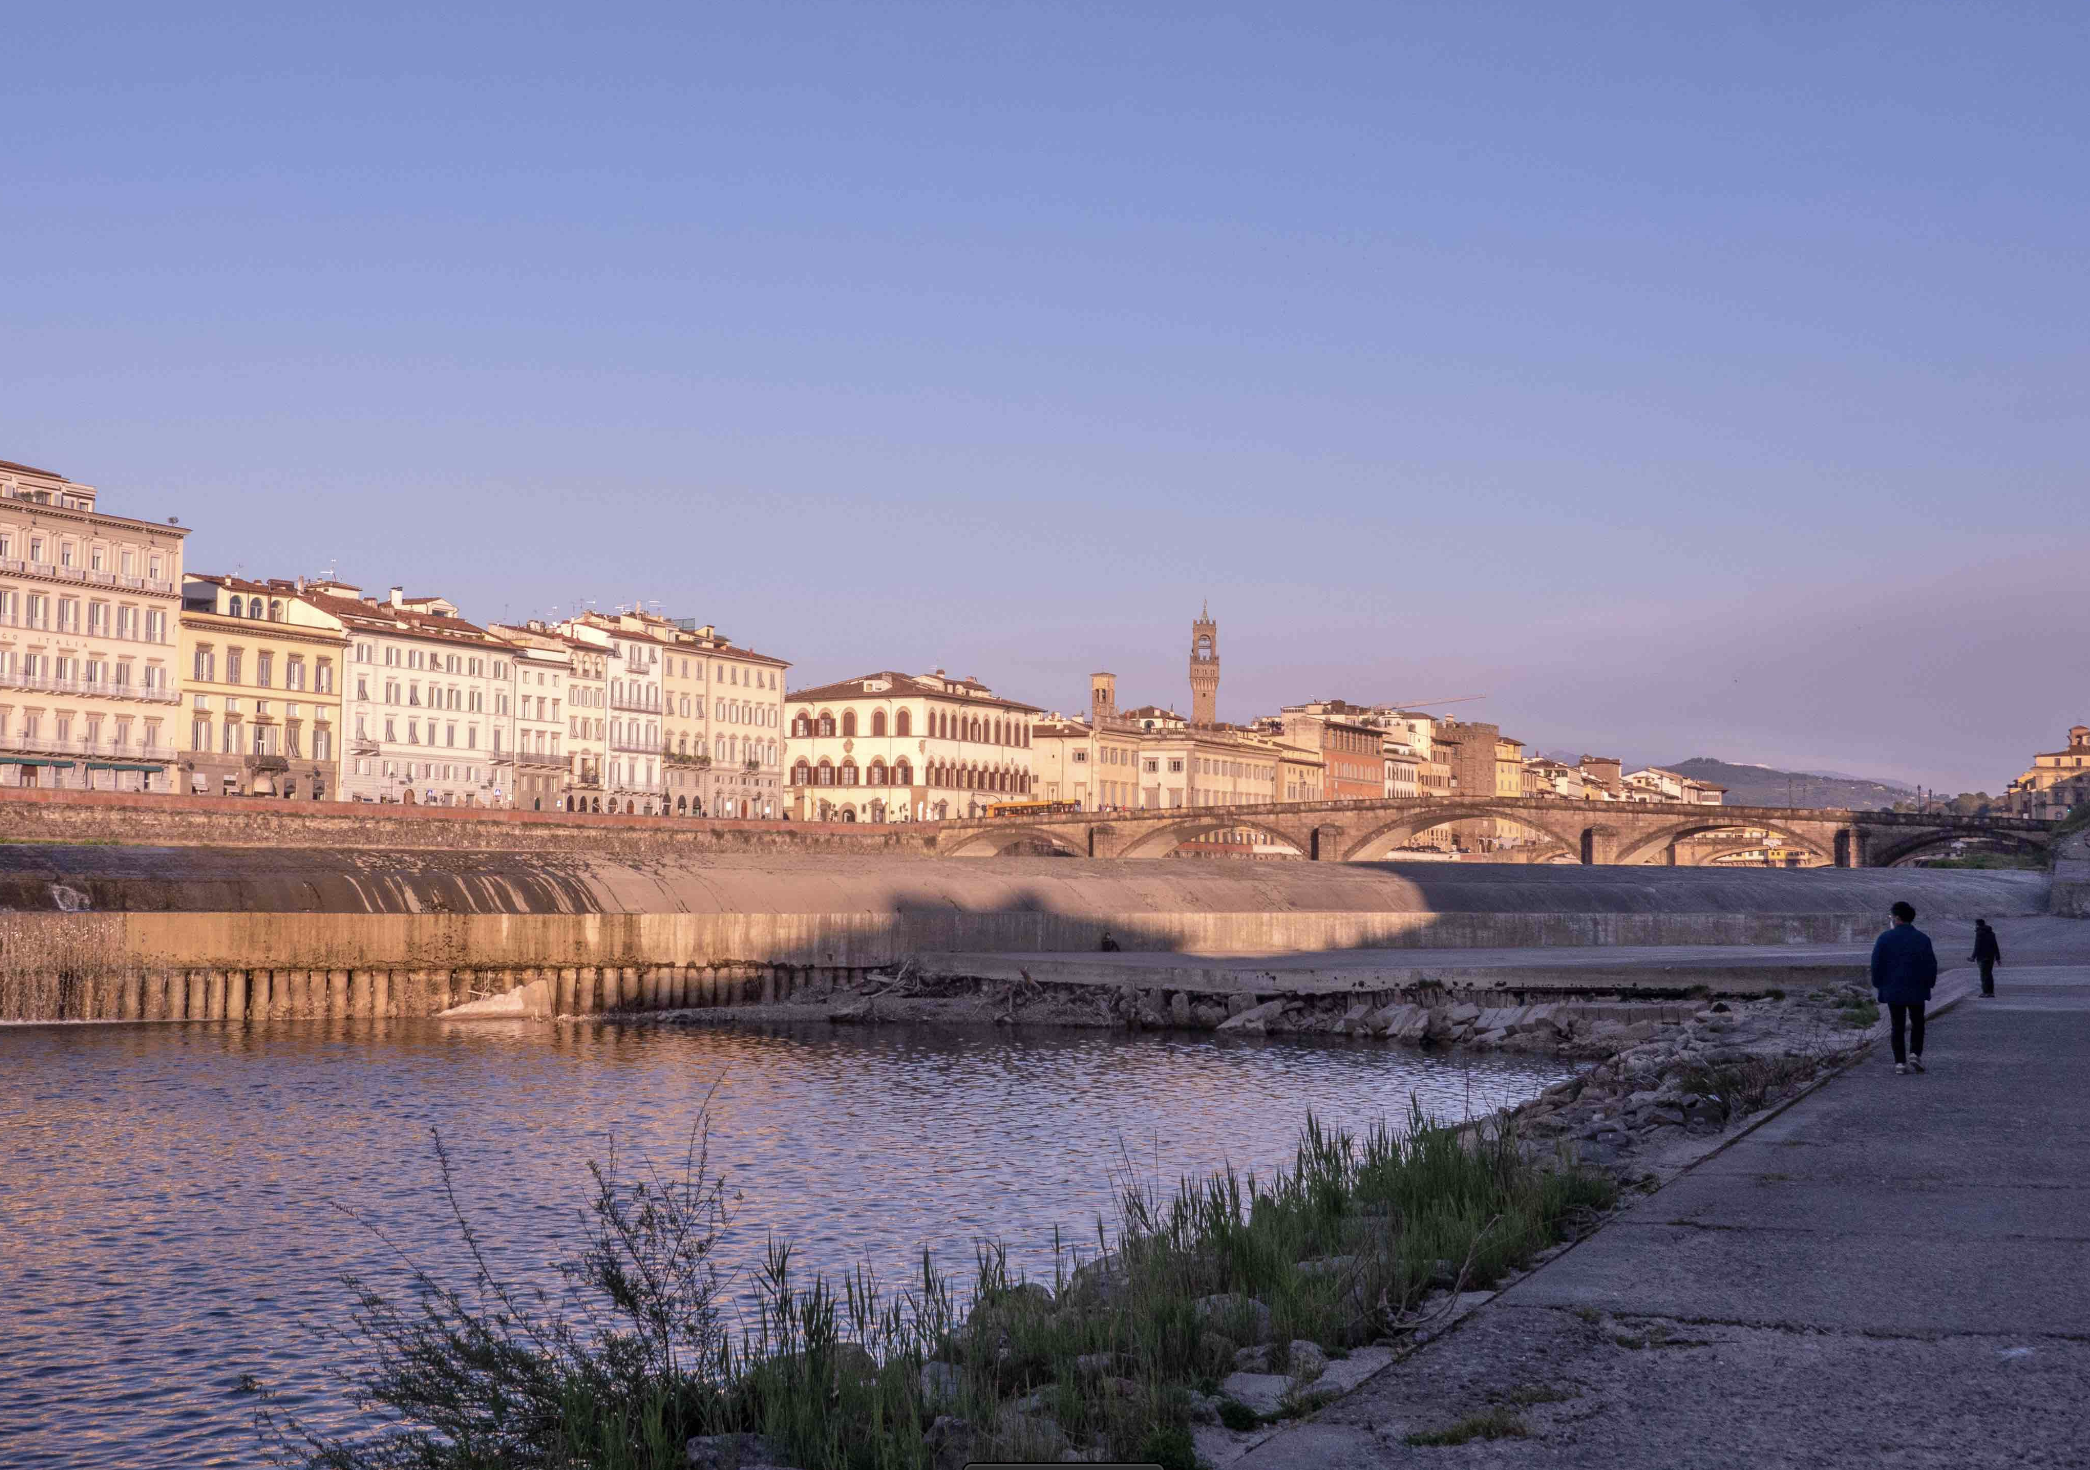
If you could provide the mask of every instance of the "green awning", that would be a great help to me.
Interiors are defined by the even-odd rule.
[[[0,764],[12,764],[49,767],[61,769],[70,769],[75,763],[71,761],[48,758],[11,755],[0,755]]]
[[[88,761],[84,763],[86,769],[95,770],[158,772],[165,768],[161,765],[120,762]]]

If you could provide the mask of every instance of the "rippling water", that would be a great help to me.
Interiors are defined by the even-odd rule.
[[[241,1377],[252,1373],[309,1410],[332,1411],[312,1327],[343,1320],[342,1272],[382,1277],[394,1268],[386,1246],[350,1210],[428,1265],[455,1264],[456,1245],[437,1196],[429,1127],[439,1127],[459,1166],[467,1205],[505,1272],[540,1281],[575,1242],[588,1162],[607,1144],[674,1160],[710,1092],[712,1159],[743,1197],[729,1258],[750,1265],[771,1233],[796,1242],[806,1267],[834,1271],[867,1260],[887,1283],[904,1284],[926,1245],[962,1281],[980,1236],[1006,1241],[1013,1264],[1050,1277],[1053,1224],[1091,1238],[1124,1157],[1161,1182],[1228,1163],[1262,1171],[1287,1160],[1306,1111],[1350,1127],[1405,1114],[1411,1093],[1438,1116],[1465,1116],[1532,1094],[1563,1073],[1553,1062],[1437,1059],[1375,1045],[1057,1033],[802,1029],[762,1031],[390,1021],[244,1027],[221,1024],[0,1028],[0,1466],[261,1464]]]

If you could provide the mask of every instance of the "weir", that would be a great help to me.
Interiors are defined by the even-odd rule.
[[[557,1014],[819,1000],[875,971],[929,956],[1094,955],[1107,937],[1123,951],[1213,956],[1294,955],[1325,951],[1845,944],[1869,940],[1894,898],[1909,897],[1933,919],[2045,913],[2050,880],[2034,872],[1836,870],[1782,871],[1403,864],[1330,865],[1005,859],[975,865],[836,853],[617,855],[319,849],[305,846],[159,847],[13,842],[0,851],[0,1020],[274,1020],[424,1016],[540,981]]]

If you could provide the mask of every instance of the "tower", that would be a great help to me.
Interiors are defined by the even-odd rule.
[[[1115,674],[1107,672],[1099,672],[1091,675],[1091,718],[1098,722],[1116,717],[1115,686]]]
[[[1189,666],[1189,677],[1192,694],[1192,725],[1202,727],[1216,726],[1216,697],[1220,674],[1220,665],[1217,647],[1216,622],[1210,618],[1207,603],[1194,623]]]

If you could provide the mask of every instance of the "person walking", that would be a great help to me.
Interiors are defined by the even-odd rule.
[[[1973,954],[1969,957],[1979,965],[1981,996],[1994,997],[1994,970],[2000,959],[2000,950],[1996,934],[1986,919],[1976,919]]]
[[[1939,967],[1930,936],[1914,927],[1915,909],[1904,900],[1891,905],[1892,927],[1877,938],[1871,958],[1871,978],[1878,999],[1890,1008],[1891,1040],[1897,1076],[1926,1070],[1922,1060],[1926,1003],[1934,986]]]

